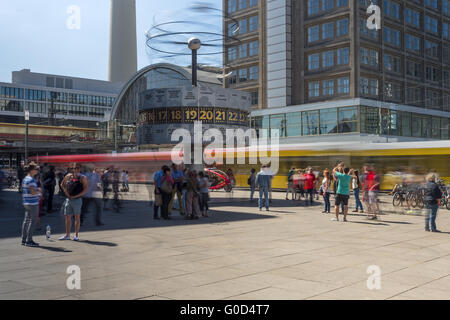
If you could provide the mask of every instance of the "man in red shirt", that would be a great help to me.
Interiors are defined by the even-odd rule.
[[[313,170],[312,168],[308,168],[308,170],[306,174],[304,176],[305,186],[304,188],[306,193],[306,197],[307,197],[309,193],[310,201],[311,206],[313,203],[313,196],[314,192],[313,192],[315,188],[316,178],[313,172]]]

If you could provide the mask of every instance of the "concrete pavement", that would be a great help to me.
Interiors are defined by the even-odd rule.
[[[351,214],[347,223],[330,221],[332,215],[322,213],[322,204],[310,207],[302,206],[297,202],[284,200],[284,193],[273,193],[274,200],[271,212],[259,211],[256,204],[247,201],[249,191],[219,192],[212,193],[211,217],[193,221],[184,220],[175,210],[171,221],[152,220],[153,212],[145,188],[134,186],[120,214],[105,210],[103,227],[94,227],[92,212],[80,234],[81,242],[53,240],[49,242],[45,240],[45,225],[50,224],[53,230],[52,238],[57,239],[63,232],[62,218],[59,213],[43,216],[42,231],[37,231],[35,240],[41,244],[41,248],[28,248],[20,245],[20,227],[23,217],[19,194],[5,191],[0,197],[0,299],[253,299],[450,299],[450,211],[439,210],[437,222],[441,234],[424,232],[423,216],[403,215],[389,205],[389,197],[383,198],[382,208],[385,213],[378,221],[366,220],[363,214]],[[81,290],[70,290],[66,288],[67,267],[75,264],[81,269]],[[379,267],[380,275],[366,273],[369,266]],[[368,279],[372,287],[381,284],[379,289],[368,289]]]

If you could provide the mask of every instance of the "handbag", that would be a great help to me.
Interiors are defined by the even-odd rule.
[[[320,185],[319,191],[319,195],[323,195],[324,193],[323,187],[321,186]]]
[[[165,193],[171,194],[173,191],[173,187],[170,182],[166,179],[165,179],[162,184],[161,186],[161,190]]]
[[[160,194],[155,194],[155,201],[154,205],[157,207],[158,207],[162,206],[162,195]]]

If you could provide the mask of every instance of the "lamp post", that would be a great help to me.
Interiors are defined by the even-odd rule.
[[[117,121],[118,123],[117,119],[114,119],[114,142],[115,148],[114,146],[115,153],[117,153],[118,147],[117,130]]]
[[[25,115],[24,113],[25,119],[25,124],[26,126],[25,131],[25,165],[29,164],[28,163],[28,141],[29,123],[29,111],[28,109],[29,108],[25,109]]]
[[[192,52],[192,86],[197,87],[197,52],[200,48],[201,47],[201,43],[200,39],[196,37],[193,37],[188,40],[188,46],[189,48]]]

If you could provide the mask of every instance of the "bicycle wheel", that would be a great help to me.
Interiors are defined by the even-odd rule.
[[[419,209],[423,209],[424,207],[424,202],[422,197],[420,196],[418,196],[416,200],[416,204]]]
[[[416,208],[417,204],[417,196],[414,194],[410,194],[409,197],[409,199],[407,200],[409,204],[412,208]]]
[[[395,193],[393,197],[393,206],[400,206],[402,203],[402,198],[400,194],[396,193]]]
[[[447,199],[446,201],[446,206],[447,210],[450,210],[450,203]]]

